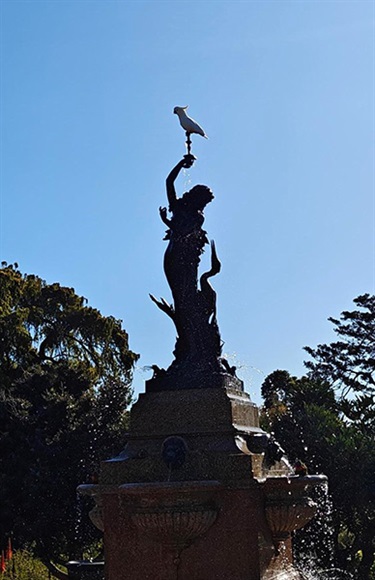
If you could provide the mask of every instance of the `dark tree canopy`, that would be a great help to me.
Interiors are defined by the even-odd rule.
[[[76,485],[88,481],[98,466],[99,460],[107,458],[122,447],[128,407],[131,397],[132,368],[138,356],[129,350],[127,333],[121,328],[121,321],[101,315],[99,311],[87,305],[85,299],[76,295],[73,289],[47,283],[35,275],[22,275],[16,266],[9,266],[3,263],[0,273],[0,450],[3,465],[0,478],[1,510],[0,535],[13,533],[15,545],[33,544],[36,551],[44,559],[77,557],[85,547],[85,533],[78,533],[77,526],[84,526],[85,518],[77,519],[79,507],[76,494]]]

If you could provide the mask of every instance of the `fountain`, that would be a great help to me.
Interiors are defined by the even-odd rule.
[[[188,152],[171,171],[167,179],[168,208],[160,208],[161,219],[168,228],[165,238],[168,243],[164,259],[164,268],[174,303],[151,296],[152,301],[174,322],[177,334],[173,361],[167,370],[154,365],[152,378],[146,381],[146,388],[132,408],[126,446],[119,456],[102,463],[98,484],[80,485],[79,492],[92,496],[97,503],[90,516],[95,525],[104,532],[106,579],[111,580],[210,580],[226,579],[247,580],[300,579],[300,573],[293,567],[291,541],[292,532],[302,527],[314,516],[316,506],[309,496],[311,488],[325,483],[325,476],[294,475],[278,444],[259,427],[258,409],[252,402],[236,372],[222,356],[222,344],[216,314],[216,294],[209,280],[220,271],[221,266],[214,242],[210,243],[211,259],[210,269],[198,278],[199,259],[209,241],[203,227],[205,207],[214,199],[211,190],[203,185],[195,186],[181,197],[176,196],[175,182],[182,168],[191,168],[196,158],[191,153],[190,133],[186,133]]]

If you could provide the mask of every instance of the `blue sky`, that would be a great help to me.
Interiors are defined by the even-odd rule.
[[[255,401],[259,402],[260,385],[267,374],[280,367],[301,376],[306,356],[302,348],[334,339],[328,318],[352,307],[352,299],[363,292],[374,292],[374,3],[370,1],[172,1],[128,1],[1,0],[1,206],[0,259],[18,263],[21,270],[74,288],[105,314],[121,318],[130,337],[131,348],[142,355],[133,381],[137,393],[143,389],[143,383],[151,374],[141,368],[154,363],[164,367],[171,363],[175,334],[171,321],[150,302],[148,292],[171,299],[162,269],[164,226],[158,216],[158,206],[166,204],[164,185],[166,174],[185,152],[184,134],[172,112],[175,105],[189,105],[189,113],[204,127],[210,139],[193,138],[193,151],[198,158],[196,165],[178,180],[179,194],[198,182],[211,186],[216,198],[207,208],[205,228],[216,243],[223,270],[213,283],[218,293],[218,317],[225,351]]]

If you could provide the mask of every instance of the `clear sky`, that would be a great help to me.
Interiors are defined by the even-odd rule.
[[[172,107],[190,105],[189,112],[205,129],[210,139],[192,138],[197,164],[177,182],[179,194],[198,182],[211,186],[216,198],[206,209],[205,230],[215,240],[223,271],[212,282],[218,293],[218,318],[226,353],[256,402],[264,376],[280,367],[301,376],[306,355],[302,346],[331,341],[334,336],[328,318],[352,307],[352,299],[363,292],[374,292],[374,1],[219,1],[1,0],[1,260],[18,263],[21,270],[72,287],[103,313],[123,320],[133,350],[142,354],[133,384],[138,393],[151,373],[141,368],[154,363],[164,367],[171,363],[175,334],[171,321],[148,299],[148,292],[171,299],[162,268],[164,226],[158,216],[159,205],[166,205],[165,176],[185,152],[184,135]]]

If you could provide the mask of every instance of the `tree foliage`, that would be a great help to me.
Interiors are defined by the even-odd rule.
[[[128,336],[117,319],[103,316],[70,288],[63,287],[58,284],[48,284],[37,276],[21,274],[17,267],[3,264],[0,273],[0,450],[3,465],[0,480],[1,510],[0,534],[13,533],[16,544],[20,546],[33,544],[38,555],[45,560],[49,558],[70,558],[79,556],[90,537],[83,530],[85,518],[79,518],[83,500],[77,500],[76,486],[89,480],[91,474],[98,469],[98,462],[121,448],[131,392],[132,368],[138,357],[128,348]]]
[[[308,465],[310,473],[325,473],[329,479],[329,488],[334,508],[332,514],[334,528],[333,557],[334,565],[354,573],[354,577],[363,580],[374,578],[375,520],[374,369],[374,317],[375,299],[367,294],[354,299],[360,309],[352,312],[343,312],[339,320],[330,318],[340,338],[337,342],[319,345],[316,349],[305,348],[315,360],[307,362],[308,375],[300,378],[293,377],[286,371],[279,370],[272,373],[265,379],[262,388],[264,403],[262,411],[262,426],[273,433],[292,460],[298,458]],[[331,557],[324,548],[324,538],[319,552],[319,542],[314,543],[323,568]],[[302,531],[299,535],[301,540],[306,532]]]
[[[305,347],[305,349],[313,359],[305,362],[310,379],[327,381],[339,394],[338,398],[342,411],[347,418],[360,424],[362,428],[370,430],[375,436],[375,295],[364,294],[353,300],[358,309],[351,311],[343,311],[339,319],[329,318],[340,340],[329,344],[319,344],[316,349]]]
[[[49,575],[47,570],[43,563],[34,557],[32,553],[23,549],[21,550],[17,550],[14,554],[12,560],[7,563],[6,569],[2,576],[1,575],[2,580],[49,580]]]

